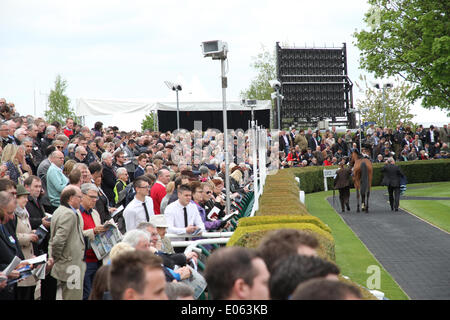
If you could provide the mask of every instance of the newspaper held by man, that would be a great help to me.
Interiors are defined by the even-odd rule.
[[[101,260],[107,256],[111,250],[113,246],[122,240],[122,235],[113,219],[110,219],[103,225],[106,230],[105,232],[102,232],[96,235],[93,240],[90,240],[90,245],[96,255],[97,259]]]

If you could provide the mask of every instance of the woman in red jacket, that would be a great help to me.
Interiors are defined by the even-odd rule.
[[[326,160],[324,160],[323,165],[325,166],[329,166],[333,165],[331,156],[327,156]]]
[[[300,153],[294,150],[296,149],[292,148],[291,148],[289,153],[286,159],[287,163],[288,161],[289,166],[291,166],[299,164],[301,161],[300,157]]]

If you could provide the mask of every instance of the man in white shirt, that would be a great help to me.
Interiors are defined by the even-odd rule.
[[[135,230],[140,222],[149,222],[150,216],[154,215],[153,202],[152,198],[148,196],[150,187],[149,183],[144,178],[138,177],[134,182],[134,187],[136,191],[135,197],[127,206],[124,211],[123,215],[125,222],[126,231]]]
[[[180,185],[178,189],[178,200],[172,203],[167,206],[164,213],[168,227],[168,233],[180,234],[189,234],[205,232],[205,227],[195,203],[191,203],[192,194],[190,188],[184,185]],[[183,238],[171,238],[172,241],[186,240]],[[185,249],[184,248],[180,248],[181,252]]]

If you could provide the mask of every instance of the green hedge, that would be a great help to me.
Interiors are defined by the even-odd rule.
[[[441,159],[439,160],[422,160],[402,162],[396,162],[406,176],[409,184],[416,183],[420,183],[444,181],[450,181],[450,159]],[[292,172],[292,174],[300,178],[300,188],[306,193],[310,193],[324,191],[323,178],[323,171],[325,167],[322,166],[318,167],[294,168],[284,169]],[[380,186],[382,181],[383,176],[380,169],[385,165],[378,163],[373,165],[373,173],[372,186]],[[333,184],[333,178],[328,178],[328,187],[331,188]],[[326,167],[326,169],[336,169],[338,166],[332,166],[330,167]]]
[[[296,214],[299,215],[309,215],[304,205],[299,200],[299,192],[300,190],[292,171],[284,169],[282,170],[278,170],[277,174],[267,176],[264,188],[264,192],[259,200],[259,210],[254,214],[258,216],[267,215],[271,216],[276,215]]]
[[[331,229],[318,218],[314,216],[308,215],[279,215],[275,216],[259,216],[243,218],[239,219],[239,227],[244,227],[257,225],[270,224],[278,224],[301,223],[308,223],[313,224],[325,231],[331,234]]]
[[[250,248],[254,248],[258,247],[260,241],[269,231],[283,229],[283,228],[298,229],[304,232],[311,233],[318,239],[319,243],[318,255],[328,260],[335,261],[335,252],[334,239],[330,233],[317,226],[316,224],[308,223],[274,223],[272,224],[260,224],[245,226],[241,226],[239,225],[228,242],[226,246],[241,246]]]

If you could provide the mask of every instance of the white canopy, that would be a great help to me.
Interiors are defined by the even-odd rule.
[[[164,111],[177,111],[177,106],[176,102],[156,102],[112,100],[108,100],[79,98],[76,105],[76,114],[80,116],[88,116],[111,115],[119,114],[146,113],[159,110]],[[223,109],[222,102],[220,101],[214,101],[210,102],[180,102],[179,105],[180,111],[219,111]],[[231,101],[227,103],[227,110],[232,111],[237,111],[242,110],[251,111],[249,107],[242,105],[240,101]],[[271,100],[258,100],[254,111],[261,110],[271,109]]]

